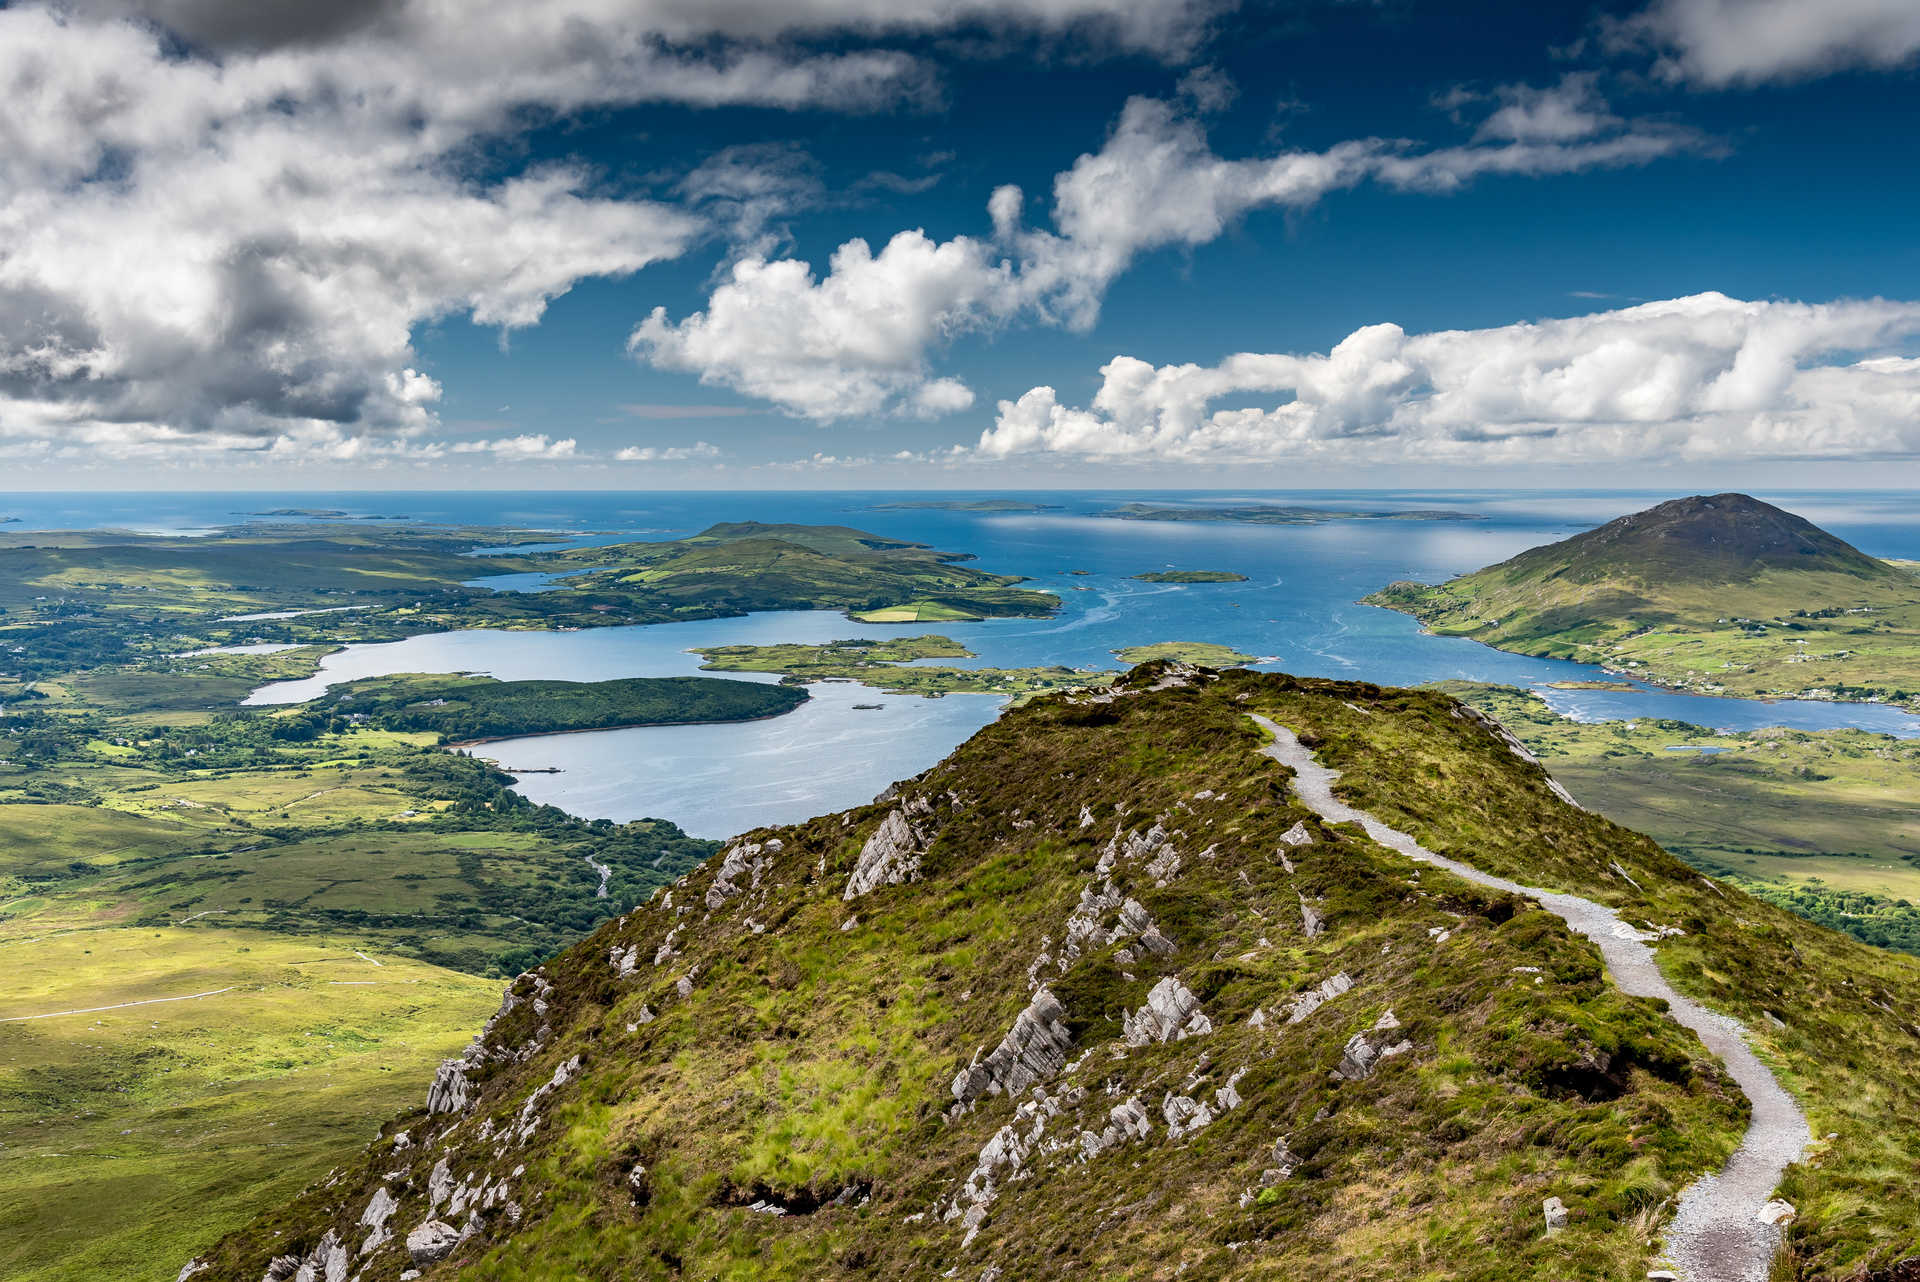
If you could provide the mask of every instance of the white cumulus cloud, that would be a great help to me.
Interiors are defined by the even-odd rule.
[[[1650,46],[1659,53],[1654,71],[1665,78],[1711,88],[1803,79],[1851,68],[1887,70],[1910,64],[1920,55],[1920,4],[1908,0],[1659,0],[1638,14],[1606,25],[1605,34],[1616,49]]]
[[[478,453],[489,454],[499,460],[512,462],[565,460],[575,457],[577,450],[576,438],[551,439],[545,434],[521,434],[490,440],[459,441],[450,446],[452,452],[460,454]]]
[[[1086,330],[1094,324],[1109,286],[1143,254],[1162,248],[1204,246],[1253,209],[1310,207],[1331,192],[1370,181],[1409,191],[1447,192],[1487,174],[1536,175],[1641,163],[1702,145],[1697,134],[1670,126],[1622,119],[1606,111],[1589,81],[1570,79],[1552,91],[1503,90],[1489,138],[1460,146],[1424,150],[1408,142],[1374,138],[1240,159],[1220,158],[1211,148],[1196,110],[1225,100],[1225,89],[1209,77],[1203,93],[1189,91],[1176,101],[1129,99],[1101,149],[1081,156],[1052,182],[1051,229],[1026,226],[1022,191],[1003,185],[989,199],[992,235],[935,242],[919,230],[898,232],[876,255],[863,238],[843,243],[821,276],[806,261],[747,254],[712,294],[705,309],[675,321],[659,308],[631,334],[629,350],[657,368],[697,373],[705,381],[771,402],[787,412],[822,422],[887,413],[926,416],[967,408],[973,397],[962,384],[933,372],[932,358],[960,334],[995,331],[1020,317]]]
[[[287,0],[71,0],[0,7],[0,439],[117,442],[116,447],[351,448],[361,436],[406,441],[434,428],[437,388],[414,372],[417,327],[448,316],[508,329],[539,323],[549,303],[585,278],[625,275],[683,253],[717,226],[765,245],[775,217],[809,198],[805,168],[725,155],[689,180],[678,205],[606,196],[595,173],[575,165],[514,166],[515,146],[528,130],[586,111],[655,103],[867,111],[936,103],[941,93],[936,70],[918,55],[859,42],[970,26],[1045,31],[1173,57],[1197,38],[1219,6],[1210,0],[584,0]]]
[[[1103,384],[1086,409],[1062,404],[1054,388],[1042,386],[1005,402],[974,452],[986,458],[1049,452],[1115,460],[1284,460],[1514,462],[1668,458],[1694,459],[1819,458],[1920,455],[1920,360],[1908,354],[1920,340],[1920,303],[1873,300],[1819,304],[1745,301],[1709,293],[1566,319],[1413,335],[1390,323],[1359,328],[1325,354],[1237,354],[1213,366],[1153,364],[1121,355],[1102,368]]]

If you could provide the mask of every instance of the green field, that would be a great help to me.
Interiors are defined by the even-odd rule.
[[[1920,820],[1920,742],[1854,730],[1806,732],[1773,728],[1729,735],[1674,720],[1578,722],[1557,716],[1539,698],[1514,688],[1451,682],[1437,686],[1496,718],[1522,740],[1579,801],[1624,825],[1648,834],[1695,866],[1733,881],[1761,897],[1872,943],[1920,952]]]
[[[499,1002],[499,983],[410,960],[353,936],[294,939],[251,931],[100,926],[38,937],[13,933],[0,941],[0,963],[8,977],[0,1006],[0,1275],[12,1282],[87,1282],[168,1277],[212,1235],[244,1221],[263,1205],[295,1194],[396,1109],[412,1106],[437,1060],[458,1050]]]

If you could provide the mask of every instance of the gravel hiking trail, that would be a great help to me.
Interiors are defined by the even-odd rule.
[[[1687,1282],[1766,1282],[1781,1231],[1759,1218],[1787,1165],[1800,1159],[1812,1139],[1808,1120],[1793,1099],[1751,1049],[1744,1026],[1674,991],[1658,968],[1647,935],[1621,919],[1615,911],[1585,898],[1518,884],[1429,851],[1411,837],[1340,801],[1332,791],[1339,772],[1322,765],[1290,730],[1256,714],[1251,718],[1274,738],[1261,752],[1292,770],[1298,798],[1329,823],[1358,823],[1376,843],[1480,885],[1533,899],[1597,945],[1616,986],[1630,995],[1665,999],[1673,1019],[1696,1034],[1719,1058],[1751,1104],[1751,1121],[1743,1141],[1721,1172],[1702,1176],[1684,1190],[1664,1237],[1665,1261]]]

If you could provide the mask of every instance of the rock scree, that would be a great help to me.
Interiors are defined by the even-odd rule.
[[[1810,1125],[1797,1103],[1753,1052],[1742,1024],[1676,992],[1661,972],[1646,938],[1613,910],[1578,896],[1518,884],[1430,851],[1412,837],[1339,800],[1332,791],[1340,772],[1320,764],[1314,754],[1287,728],[1254,713],[1251,719],[1273,737],[1263,753],[1293,771],[1295,796],[1329,823],[1356,823],[1378,844],[1482,886],[1531,898],[1598,946],[1613,982],[1629,995],[1664,999],[1674,1020],[1695,1033],[1720,1059],[1751,1105],[1751,1122],[1742,1143],[1720,1172],[1703,1176],[1685,1190],[1664,1236],[1665,1255],[1684,1282],[1766,1282],[1781,1236],[1777,1218],[1767,1214],[1784,1168],[1801,1159],[1812,1140]]]

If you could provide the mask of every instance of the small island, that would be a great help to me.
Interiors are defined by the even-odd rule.
[[[1280,505],[1196,506],[1159,505],[1135,502],[1093,513],[1095,517],[1120,520],[1176,522],[1225,522],[1264,525],[1310,525],[1349,520],[1419,521],[1476,521],[1486,519],[1479,514],[1436,509],[1393,510],[1342,510]]]
[[[1009,696],[1020,702],[1047,691],[1108,685],[1119,675],[1113,672],[1085,671],[1058,665],[1024,668],[966,668],[918,663],[926,659],[975,657],[965,646],[945,636],[931,634],[884,640],[850,639],[815,644],[733,645],[700,650],[706,671],[781,673],[784,686],[827,680],[850,680],[889,692],[938,697],[951,693],[977,693]]]
[[[786,714],[808,700],[807,692],[787,686],[703,677],[628,678],[594,682],[551,680],[500,681],[490,677],[408,674],[359,680],[336,688],[328,699],[280,715],[280,719],[301,718],[317,721],[340,717],[394,731],[437,734],[452,743],[473,743],[503,738],[654,725],[677,725],[754,720]]]
[[[1139,573],[1129,577],[1135,580],[1151,583],[1189,584],[1241,582],[1248,581],[1248,576],[1234,572],[1220,571],[1181,570]]]
[[[1235,667],[1258,661],[1256,656],[1243,653],[1231,647],[1215,643],[1170,641],[1122,648],[1111,651],[1121,660],[1131,665],[1164,660],[1215,668]]]
[[[903,501],[872,505],[866,510],[877,511],[903,511],[930,510],[981,513],[1032,513],[1062,510],[1060,505],[1037,503],[1019,500],[999,498],[972,500],[927,500]]]

